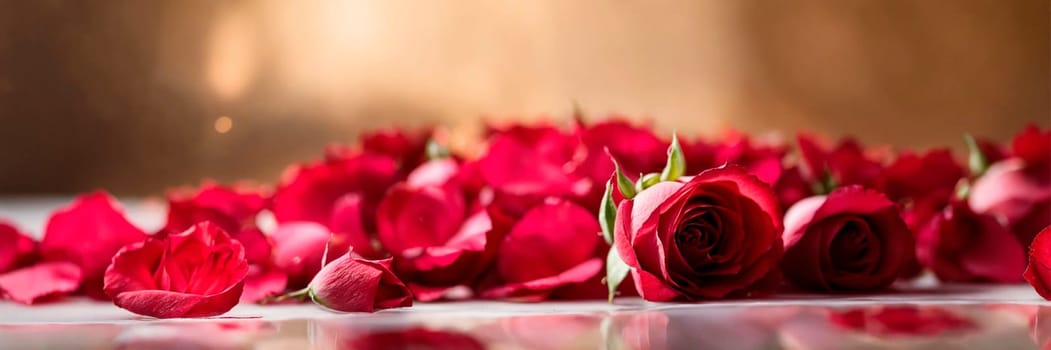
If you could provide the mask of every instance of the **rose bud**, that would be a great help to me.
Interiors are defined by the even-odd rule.
[[[237,304],[242,293],[248,265],[244,255],[244,247],[216,225],[204,221],[181,233],[169,234],[162,238],[152,237],[145,241],[128,245],[116,254],[105,274],[105,291],[117,306],[137,314],[159,318],[202,317],[216,316],[227,312]]]
[[[353,241],[368,241],[366,233],[375,231],[374,219],[376,207],[390,186],[397,182],[400,175],[397,162],[390,157],[369,153],[356,153],[347,155],[331,155],[325,161],[291,166],[286,172],[276,190],[272,202],[272,211],[279,224],[306,221],[324,225],[337,234],[362,237]],[[353,248],[358,254],[368,257],[380,256],[369,244],[359,244]]]
[[[481,283],[480,293],[483,298],[495,298],[529,301],[542,301],[578,287],[584,283],[596,281],[602,270],[604,256],[607,250],[598,234],[600,228],[594,214],[574,203],[563,199],[551,199],[529,210],[519,219],[500,216],[493,217],[493,225],[505,233],[494,266]]]
[[[144,232],[130,223],[125,217],[118,203],[105,192],[100,191],[79,196],[68,206],[54,212],[48,220],[40,247],[43,258],[47,261],[68,261],[80,267],[83,278],[82,289],[91,297],[101,299],[107,298],[102,289],[104,273],[114,254],[125,245],[141,241],[147,237]]]
[[[310,283],[307,292],[314,302],[330,310],[344,312],[372,312],[383,309],[412,306],[412,294],[403,282],[390,271],[391,259],[377,260],[368,260],[354,257],[350,252],[334,260],[322,268]]]
[[[1051,224],[1051,174],[1039,168],[1030,168],[1021,158],[1012,158],[994,164],[972,184],[969,199],[970,206],[977,212],[993,215],[1004,221],[1022,244],[1028,246],[1037,232],[1042,228]]]
[[[1047,300],[1051,300],[1051,226],[1048,226],[1037,234],[1029,248],[1029,256],[1028,265],[1024,273],[1024,278],[1036,291],[1040,296]]]
[[[777,199],[770,186],[738,166],[726,166],[705,171],[685,182],[660,182],[638,193],[633,200],[622,201],[617,210],[613,241],[621,259],[628,265],[640,296],[651,301],[696,300],[754,296],[771,293],[778,285],[777,263],[782,255],[781,232]]]
[[[429,161],[412,172],[406,182],[393,186],[377,210],[378,237],[384,248],[395,257],[394,268],[398,276],[406,281],[417,300],[430,301],[444,297],[456,287],[470,285],[487,266],[495,253],[497,242],[489,215],[484,208],[471,209],[466,202],[466,195],[455,180],[459,166],[452,158]]]
[[[0,273],[9,271],[26,266],[32,263],[38,258],[37,253],[38,244],[32,239],[13,225],[0,220]]]
[[[885,288],[895,281],[914,258],[914,239],[901,217],[897,206],[880,193],[857,186],[848,186],[836,190],[827,196],[815,196],[800,201],[786,212],[784,238],[785,255],[781,266],[788,281],[800,288],[827,291],[867,291]]]
[[[917,234],[917,257],[920,262],[932,270],[939,280],[949,282],[984,282],[1015,283],[1021,280],[1026,261],[1025,250],[1012,233],[992,216],[974,213],[965,202],[953,202],[935,217]]]

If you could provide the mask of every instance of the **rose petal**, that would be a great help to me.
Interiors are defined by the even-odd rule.
[[[100,191],[77,197],[70,205],[54,212],[48,220],[40,247],[45,260],[52,261],[68,261],[78,265],[83,275],[83,286],[88,294],[95,297],[104,297],[101,291],[103,275],[114,254],[125,245],[141,241],[146,238],[145,233],[127,221],[117,202],[106,193]]]
[[[37,258],[37,243],[19,230],[13,225],[0,220],[0,273],[6,272],[18,268],[26,266],[34,262]]]
[[[287,274],[289,288],[298,288],[306,285],[321,268],[323,257],[332,235],[326,227],[310,222],[293,222],[281,224],[272,235],[275,244],[273,254],[274,264]],[[337,249],[330,247],[328,253],[329,262],[346,253],[346,249]]]
[[[174,292],[163,290],[142,290],[122,292],[113,297],[114,304],[122,308],[137,314],[159,318],[184,318],[207,317],[220,315],[230,310],[238,303],[244,287],[244,282],[240,282],[218,294],[210,295],[191,294]]]
[[[272,268],[266,268],[258,266],[250,266],[249,272],[245,279],[244,290],[240,298],[240,302],[256,302],[272,296],[278,295],[286,289],[287,283],[287,275],[278,269]]]
[[[46,262],[5,273],[0,276],[0,291],[8,298],[19,303],[29,305],[44,298],[73,292],[80,286],[82,274],[80,269],[77,265],[66,262]]]
[[[584,261],[595,257],[601,239],[598,235],[600,229],[593,213],[571,202],[562,200],[554,203],[540,205],[526,213],[511,230],[504,239],[496,261],[498,273],[508,282],[525,282],[555,276]]]

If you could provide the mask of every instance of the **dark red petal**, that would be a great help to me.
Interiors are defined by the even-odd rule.
[[[766,213],[769,218],[779,218],[781,215],[778,200],[770,185],[760,180],[740,167],[731,165],[712,169],[705,171],[691,179],[686,185],[723,181],[728,181],[735,184],[740,195],[754,202]],[[781,228],[779,221],[774,219],[776,227],[780,230]]]
[[[236,306],[243,291],[244,283],[240,282],[217,294],[211,295],[189,294],[160,290],[142,290],[122,292],[113,297],[113,301],[117,306],[137,314],[159,318],[185,318],[217,316],[225,313]]]
[[[146,238],[145,233],[130,223],[125,217],[115,200],[106,193],[100,191],[78,197],[68,206],[54,212],[48,221],[41,244],[41,251],[46,261],[69,261],[81,267],[85,286],[90,294],[101,294],[102,277],[114,254],[125,245],[141,241]]]
[[[1042,131],[1034,124],[1030,124],[1012,140],[1011,145],[1014,156],[1021,158],[1028,164],[1035,165],[1045,165],[1051,161],[1051,129]]]
[[[82,275],[79,266],[66,262],[46,262],[13,271],[0,275],[0,290],[7,298],[19,303],[29,305],[43,298],[70,293],[76,290],[80,285]]]

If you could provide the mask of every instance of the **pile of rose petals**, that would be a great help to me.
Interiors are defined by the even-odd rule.
[[[1005,145],[966,136],[969,154],[955,156],[947,147],[915,152],[864,146],[850,137],[833,142],[801,133],[794,142],[762,141],[734,132],[718,140],[659,136],[649,129],[616,119],[588,125],[578,120],[570,126],[524,125],[493,127],[470,149],[448,149],[438,132],[392,130],[363,134],[358,145],[328,147],[322,159],[291,165],[274,187],[204,183],[200,187],[170,190],[167,223],[159,232],[145,232],[129,222],[115,199],[103,191],[84,194],[51,214],[39,243],[11,224],[0,222],[0,291],[9,300],[27,305],[75,294],[107,301],[135,313],[159,318],[216,316],[241,303],[281,303],[310,301],[334,311],[363,312],[409,306],[415,301],[494,299],[521,301],[612,298],[616,295],[637,295],[652,301],[698,301],[728,298],[755,298],[795,289],[822,293],[877,292],[929,272],[945,283],[1017,283],[1027,279],[1045,299],[1051,296],[1051,133],[1031,125]],[[277,219],[273,230],[257,224],[265,212]]]

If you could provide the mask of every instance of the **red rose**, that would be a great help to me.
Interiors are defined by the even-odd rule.
[[[178,234],[169,234],[162,238],[152,237],[145,241],[128,245],[116,254],[105,274],[105,292],[117,306],[138,314],[160,318],[195,317],[205,317],[223,314],[235,306],[241,296],[248,267],[244,254],[244,247],[230,237],[216,225],[206,222],[195,225],[186,231]]]
[[[451,159],[430,161],[413,171],[406,182],[394,186],[381,203],[377,212],[378,237],[384,248],[395,257],[394,268],[398,276],[407,281],[417,300],[429,301],[441,298],[454,287],[470,285],[487,266],[495,252],[497,242],[489,215],[484,208],[471,208],[464,192],[455,180],[458,169],[457,163]]]
[[[0,273],[6,272],[15,269],[29,265],[37,259],[37,242],[23,233],[17,227],[0,220]]]
[[[257,215],[268,205],[268,199],[260,190],[244,186],[229,187],[206,181],[199,189],[179,189],[168,193],[169,205],[168,220],[162,234],[183,232],[195,224],[207,221],[217,225],[245,247],[245,257],[251,267],[245,285],[245,291],[242,295],[242,301],[253,302],[281,292],[285,289],[286,276],[273,266],[271,255],[274,243],[256,226]]]
[[[881,193],[858,186],[848,186],[834,191],[827,196],[817,196],[802,200],[786,212],[784,238],[785,255],[781,265],[786,278],[796,286],[807,289],[833,291],[863,291],[880,289],[888,286],[896,279],[914,258],[914,238],[901,218],[898,208]]]
[[[357,258],[348,252],[323,267],[309,284],[308,294],[314,302],[330,310],[345,312],[371,312],[382,309],[412,306],[412,294],[401,280],[390,271],[390,259],[376,261]]]
[[[602,272],[604,254],[607,250],[599,234],[600,228],[593,213],[567,200],[551,199],[529,210],[518,220],[502,217],[494,217],[493,221],[498,230],[506,230],[493,268],[483,281],[480,289],[483,298],[507,298],[532,301],[543,300],[571,290],[586,282],[592,281]]]
[[[1025,249],[1010,232],[992,216],[974,213],[964,202],[954,202],[935,217],[917,234],[917,258],[925,266],[931,269],[940,280],[951,282],[989,282],[1012,283],[1020,281],[1025,267]]]
[[[777,200],[770,186],[736,165],[706,170],[686,182],[661,182],[639,193],[634,199],[621,202],[617,210],[614,244],[624,262],[633,269],[631,273],[640,296],[650,301],[695,300],[752,296],[772,292],[778,285],[777,263],[782,255],[781,230]]]
[[[308,221],[324,225],[339,235],[348,236],[352,242],[365,242],[369,240],[366,233],[374,232],[375,226],[374,220],[376,207],[389,187],[399,180],[398,163],[390,157],[368,153],[333,156],[321,162],[291,166],[274,193],[272,209],[278,223]],[[371,244],[360,243],[354,247],[358,254],[370,257],[380,255],[372,250]]]
[[[810,196],[814,195],[814,188],[804,176],[798,166],[794,166],[784,169],[782,175],[774,185],[774,190],[778,197],[781,208],[789,208],[797,202]]]
[[[1037,234],[1029,248],[1029,256],[1028,265],[1024,273],[1024,278],[1044,299],[1051,300],[1051,226],[1048,226]]]
[[[806,174],[813,183],[822,183],[826,174],[839,186],[854,185],[862,185],[866,187],[875,187],[883,169],[881,162],[875,157],[866,153],[865,149],[854,138],[843,138],[833,147],[824,147],[812,136],[800,133],[797,137],[802,164]]]
[[[80,267],[83,278],[83,290],[90,296],[97,298],[106,298],[102,290],[104,273],[115,253],[127,244],[139,242],[146,238],[145,233],[127,221],[117,202],[105,192],[100,191],[79,196],[68,206],[55,211],[48,220],[40,247],[44,259],[48,261],[68,261]]]

